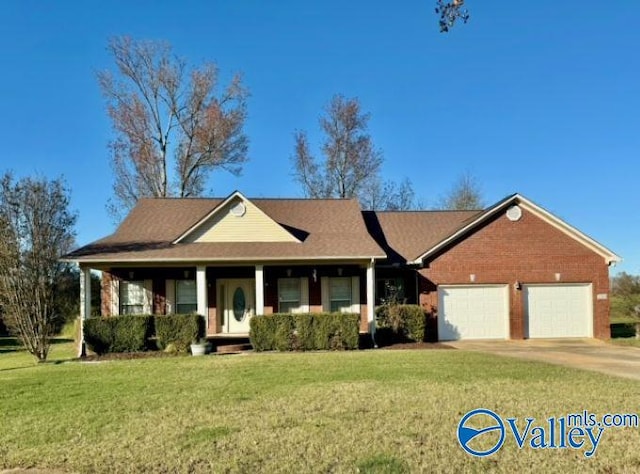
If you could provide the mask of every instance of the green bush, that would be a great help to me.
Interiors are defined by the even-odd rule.
[[[84,321],[84,336],[89,349],[99,354],[118,352],[133,352],[142,351],[148,349],[148,341],[152,333],[153,327],[153,316],[145,315],[125,315],[121,316],[90,318]]]
[[[254,350],[259,352],[264,351],[270,351],[275,349],[275,343],[276,321],[271,315],[266,316],[256,316],[250,319],[250,340]]]
[[[357,349],[359,341],[359,325],[360,315],[348,313],[317,313],[299,314],[277,313],[270,315],[260,316],[252,318],[250,336],[252,345],[256,351],[275,350],[285,351],[298,350],[334,350]]]
[[[175,345],[175,350],[179,352],[187,352],[191,343],[197,341],[205,335],[205,322],[203,316],[196,314],[172,314],[168,315],[159,315],[155,316],[155,324],[156,342],[159,349],[163,350],[171,344]]]
[[[420,306],[416,305],[384,305],[376,308],[376,339],[379,345],[386,345],[401,342],[420,342],[425,341],[426,333],[425,329],[426,323],[426,314]]]
[[[295,315],[295,324],[298,349],[303,351],[312,350],[316,348],[314,337],[316,323],[315,325],[316,319],[312,313],[300,313]]]
[[[298,346],[295,335],[296,327],[294,315],[289,313],[279,313],[272,316],[275,321],[275,332],[274,341],[275,349],[279,351],[289,351],[293,350]]]

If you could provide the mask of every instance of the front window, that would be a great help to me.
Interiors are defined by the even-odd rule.
[[[351,278],[330,278],[329,283],[330,312],[351,312],[351,299],[352,293],[351,282]]]
[[[278,298],[279,312],[284,313],[290,313],[296,310],[300,307],[301,299],[300,279],[296,278],[283,278],[278,280]]]
[[[197,299],[196,282],[193,280],[176,280],[176,312],[180,314],[188,314],[197,312]]]
[[[144,281],[121,281],[120,286],[120,314],[124,315],[137,314],[142,314],[144,310]]]

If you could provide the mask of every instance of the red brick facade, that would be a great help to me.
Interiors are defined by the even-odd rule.
[[[608,266],[602,256],[594,252],[552,225],[524,209],[520,221],[511,221],[502,213],[490,220],[458,242],[451,245],[425,261],[425,267],[419,270],[419,302],[432,316],[430,328],[432,333],[437,330],[436,318],[438,301],[437,285],[448,284],[508,284],[510,297],[510,338],[515,339],[525,338],[523,291],[516,288],[516,283],[592,283],[593,292],[594,338],[609,339],[609,285]],[[597,295],[607,295],[607,299],[600,299]]]

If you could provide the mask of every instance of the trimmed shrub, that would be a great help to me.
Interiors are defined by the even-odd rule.
[[[290,351],[295,349],[298,345],[296,339],[295,332],[296,328],[294,315],[289,313],[279,313],[272,316],[275,321],[275,332],[274,341],[275,349],[279,351]]]
[[[156,342],[159,349],[163,350],[171,344],[173,344],[177,352],[187,352],[192,342],[199,341],[205,334],[205,322],[203,316],[196,314],[172,314],[168,315],[159,315],[155,316],[155,324]]]
[[[422,308],[417,305],[401,305],[401,319],[404,325],[405,335],[408,339],[417,342],[423,342],[425,339],[426,314]]]
[[[267,315],[263,316],[256,316],[250,319],[250,340],[254,350],[258,352],[265,351],[270,351],[275,349],[275,343],[276,321],[271,315]]]
[[[423,309],[417,305],[384,305],[376,308],[376,339],[379,345],[387,345],[400,342],[421,342],[425,341],[426,333],[425,329],[427,316]]]
[[[358,348],[359,338],[359,325],[360,315],[349,313],[311,313],[299,314],[277,313],[271,315],[259,316],[252,318],[250,336],[252,345],[256,351],[275,350],[283,351],[300,350],[341,350]]]
[[[121,316],[89,318],[84,321],[84,336],[89,349],[100,355],[115,352],[136,352],[148,349],[148,340],[152,333],[153,325],[153,316],[145,315],[125,315]]]
[[[113,340],[113,323],[110,321],[116,317],[101,317],[97,318],[89,318],[84,321],[84,339],[89,349],[97,354],[101,355],[110,352]]]
[[[304,351],[316,349],[314,337],[316,323],[315,325],[316,319],[312,313],[299,313],[295,315],[295,326],[297,333],[297,341],[298,349]]]
[[[110,318],[114,320],[114,337],[111,352],[135,352],[142,351],[148,348],[147,342],[153,333],[153,316],[145,315],[135,316],[121,316]]]

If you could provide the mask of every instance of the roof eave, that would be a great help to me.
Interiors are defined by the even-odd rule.
[[[427,258],[462,236],[514,202],[524,205],[526,209],[538,217],[548,222],[552,225],[604,258],[606,264],[611,265],[622,261],[621,257],[617,255],[601,244],[577,229],[518,193],[516,193],[505,198],[489,208],[476,219],[452,234],[413,260],[411,263],[420,264]]]

